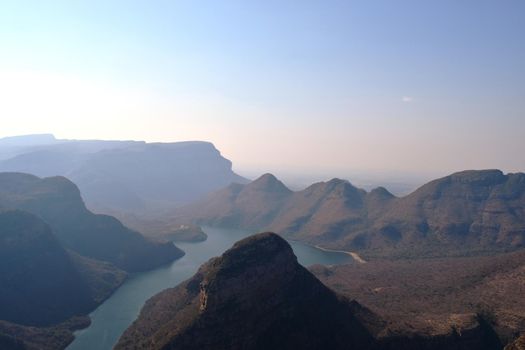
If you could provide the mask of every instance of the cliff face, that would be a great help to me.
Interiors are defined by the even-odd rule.
[[[201,267],[196,275],[176,288],[164,291],[147,302],[139,318],[124,334],[115,349],[273,349],[323,349],[369,349],[375,345],[372,336],[359,317],[375,320],[374,316],[357,304],[339,297],[322,284],[297,262],[289,245],[277,235],[266,233],[253,236],[237,243],[220,257],[212,259]]]
[[[35,214],[48,223],[56,236],[65,247],[87,257],[110,262],[121,268],[130,271],[137,271],[149,269],[169,262],[182,256],[183,252],[170,243],[160,243],[147,240],[140,234],[125,227],[116,219],[110,216],[102,215],[96,215],[87,210],[83,202],[78,189],[73,183],[62,177],[54,177],[41,179],[32,175],[17,173],[0,173],[0,207],[20,209]]]
[[[338,179],[314,184],[304,190],[296,192],[281,190],[276,192],[261,178],[247,185],[234,185],[210,195],[204,200],[181,209],[177,212],[180,220],[253,229],[269,229],[291,238],[336,249],[357,250],[369,256],[399,256],[403,257],[475,254],[516,249],[525,245],[525,173],[505,175],[498,170],[460,172],[428,183],[406,197],[396,198],[384,188],[378,188],[368,193],[353,186],[349,182]]]

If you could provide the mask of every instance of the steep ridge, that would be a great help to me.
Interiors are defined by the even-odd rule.
[[[200,268],[195,276],[175,288],[162,292],[147,302],[138,319],[124,334],[115,349],[278,349],[319,349],[323,348],[338,349],[371,349],[374,345],[374,339],[358,317],[375,318],[357,304],[339,297],[323,285],[309,272],[298,263],[288,243],[275,234],[262,233],[240,241],[218,258],[214,258]]]
[[[314,184],[302,191],[281,191],[279,196],[275,196],[269,186],[264,187],[263,177],[247,185],[234,184],[210,195],[205,199],[180,209],[176,213],[177,221],[245,228],[271,230],[291,238],[334,249],[358,251],[369,257],[392,256],[402,257],[480,254],[507,251],[525,246],[525,174],[521,173],[504,175],[500,170],[462,171],[430,182],[405,197],[397,198],[383,188],[377,188],[369,192],[356,188],[347,181],[336,179]]]
[[[160,243],[147,240],[140,234],[125,227],[115,218],[104,215],[96,215],[87,210],[83,202],[78,189],[72,182],[62,177],[54,177],[41,179],[32,175],[17,173],[0,173],[0,207],[20,209],[35,214],[48,223],[56,236],[65,247],[87,257],[110,262],[128,271],[137,271],[146,270],[169,262],[182,256],[183,252],[171,243]]]
[[[462,349],[478,350],[501,349],[500,344],[492,338],[493,330],[481,322],[467,320],[454,323],[455,327],[435,334],[408,332],[404,329],[390,329],[387,323],[363,306],[334,292],[325,286],[297,262],[291,248],[285,240],[272,233],[261,233],[239,241],[221,256],[205,263],[193,277],[174,288],[161,292],[146,303],[138,318],[122,336],[115,349],[312,349],[355,349],[400,350],[425,349],[429,350]]]

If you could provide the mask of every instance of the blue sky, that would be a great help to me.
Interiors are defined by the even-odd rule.
[[[268,171],[322,171],[337,174],[353,171],[444,173],[469,168],[501,168],[507,171],[525,171],[523,152],[525,148],[525,1],[277,1],[0,1],[0,102],[1,136],[50,131],[63,138],[144,139],[151,141],[210,140],[240,169]]]

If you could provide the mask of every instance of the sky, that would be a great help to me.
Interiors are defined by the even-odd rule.
[[[315,1],[307,0],[197,1],[107,1],[48,1],[0,0],[0,137],[36,133],[52,133],[63,139],[130,139],[152,141],[206,140],[213,142],[223,155],[232,160],[237,171],[251,172],[323,173],[341,176],[352,173],[399,174],[444,174],[465,169],[499,168],[507,172],[525,171],[525,2],[521,0],[411,0]]]

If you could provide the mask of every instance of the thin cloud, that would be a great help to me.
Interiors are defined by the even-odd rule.
[[[413,97],[409,96],[403,96],[401,100],[403,101],[401,102],[408,103],[413,102],[414,98],[413,100]]]

